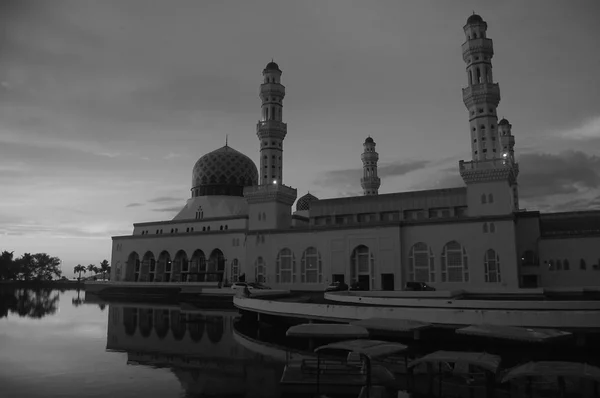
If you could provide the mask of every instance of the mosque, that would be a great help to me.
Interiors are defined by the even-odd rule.
[[[487,23],[478,15],[472,14],[463,29],[467,40],[462,45],[463,60],[466,64],[467,86],[461,91],[468,113],[471,160],[459,160],[458,171],[466,185],[458,188],[378,194],[381,181],[377,174],[378,155],[375,141],[370,137],[365,140],[361,157],[364,172],[360,182],[365,195],[321,200],[309,193],[297,199],[297,190],[284,184],[283,144],[288,126],[283,120],[283,102],[286,92],[281,80],[282,72],[276,62],[269,62],[263,70],[263,82],[260,86],[261,114],[256,128],[260,150],[259,167],[247,156],[227,145],[202,156],[193,166],[190,198],[173,220],[135,223],[132,235],[113,237],[111,281],[182,283],[213,281],[235,282],[241,279],[264,283],[274,288],[294,290],[322,290],[333,281],[358,282],[365,290],[401,290],[407,281],[425,282],[439,290],[470,289],[511,289],[541,287],[580,287],[600,285],[600,212],[542,213],[520,209],[518,185],[519,165],[515,157],[515,140],[509,120],[496,118],[501,91],[492,74],[493,42],[487,36]]]

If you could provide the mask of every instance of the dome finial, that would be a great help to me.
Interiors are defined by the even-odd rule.
[[[226,134],[226,142],[225,146],[228,146],[228,134]]]

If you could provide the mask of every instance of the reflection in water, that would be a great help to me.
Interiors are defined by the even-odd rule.
[[[279,380],[284,364],[273,361],[266,361],[265,358],[242,347],[233,339],[233,323],[238,313],[230,311],[183,311],[177,306],[152,306],[140,304],[136,307],[118,304],[110,304],[107,340],[107,350],[127,352],[129,365],[137,365],[169,368],[177,377],[186,393],[185,397],[200,396],[279,397]]]
[[[16,314],[22,317],[27,317],[39,319],[52,314],[56,313],[59,301],[59,293],[50,289],[38,288],[40,289],[6,289],[0,290],[0,318],[7,317],[9,313]]]

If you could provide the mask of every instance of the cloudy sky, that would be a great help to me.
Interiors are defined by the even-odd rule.
[[[60,257],[69,276],[75,264],[98,263],[111,255],[111,236],[131,233],[133,222],[170,219],[189,197],[192,166],[200,156],[223,145],[227,133],[230,145],[258,162],[258,142],[254,128],[260,112],[259,87],[263,67],[273,58],[280,64],[287,93],[284,115],[288,128],[284,154],[284,183],[322,198],[360,194],[362,141],[370,134],[375,140],[380,157],[381,193],[463,185],[457,170],[459,160],[470,158],[468,116],[460,95],[467,79],[461,53],[465,20],[475,9],[488,23],[488,36],[494,40],[494,78],[500,85],[502,98],[498,114],[510,120],[516,140],[516,154],[521,166],[520,189],[523,206],[530,210],[557,211],[600,208],[600,51],[599,1],[417,1],[171,0],[37,0],[6,0],[1,5],[0,74],[0,251],[45,252]]]

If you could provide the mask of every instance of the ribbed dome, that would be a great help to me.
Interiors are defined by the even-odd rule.
[[[504,118],[500,120],[498,124],[499,126],[504,125],[508,125],[509,123],[510,122],[506,119]]]
[[[268,63],[265,69],[266,70],[280,70],[278,64],[272,61]]]
[[[472,14],[467,20],[467,24],[471,24],[482,23],[483,21],[482,17],[476,14]]]
[[[319,200],[318,199],[318,198],[313,195],[309,193],[307,193],[307,194],[298,199],[296,205],[296,211],[300,211],[309,210],[310,206],[310,202]]]
[[[215,195],[238,196],[243,196],[243,187],[257,185],[258,179],[258,174],[256,166],[252,160],[245,155],[226,145],[201,157],[194,166],[192,180],[192,188],[193,196]]]

